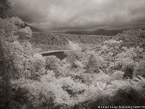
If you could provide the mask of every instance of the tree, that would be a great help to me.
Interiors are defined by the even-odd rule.
[[[13,38],[13,33],[15,29],[15,26],[9,22],[11,21],[7,19],[0,19],[0,57],[1,69],[0,74],[1,72],[0,76],[2,77],[3,81],[3,97],[4,101],[3,99],[4,104],[3,108],[8,109],[10,108],[11,92],[11,81],[10,83],[11,78],[11,74],[15,73],[13,71],[13,60],[11,56],[10,45],[10,44],[12,40],[8,40],[11,38]]]
[[[1,73],[0,76],[2,77],[3,81],[3,95],[4,99],[3,97],[4,101],[3,99],[4,105],[4,109],[10,109],[11,107],[10,108],[11,98],[11,81],[10,83],[11,78],[11,74],[13,74],[13,61],[10,55],[10,52],[9,45],[7,45],[7,42],[6,44],[1,36],[0,39],[0,58],[1,68],[2,66],[0,73]]]
[[[2,97],[0,98],[4,105],[2,106],[4,109],[8,109],[11,108],[11,83],[10,81],[12,80],[16,73],[20,73],[21,68],[20,66],[24,67],[22,69],[22,71],[25,66],[23,64],[27,58],[30,59],[31,53],[32,51],[31,46],[32,48],[31,44],[27,43],[28,42],[27,39],[29,38],[26,38],[31,36],[31,32],[30,28],[25,28],[23,29],[27,31],[22,31],[23,35],[22,37],[24,37],[24,42],[22,41],[24,43],[19,43],[21,42],[17,39],[21,36],[18,36],[18,30],[22,29],[21,28],[17,26],[21,25],[22,21],[17,18],[11,18],[1,19],[0,17],[0,68],[0,75],[2,79],[3,83],[2,87],[1,87],[3,91],[2,92]],[[19,75],[18,78],[20,78]],[[21,62],[22,60],[22,64]],[[24,72],[23,70],[22,72]],[[22,76],[21,74],[20,76]]]
[[[11,0],[0,0],[0,16],[1,18],[5,18],[7,15],[6,16],[7,11],[13,7],[13,4]]]
[[[86,73],[99,73],[99,68],[97,60],[94,55],[91,54],[88,60],[86,68]]]

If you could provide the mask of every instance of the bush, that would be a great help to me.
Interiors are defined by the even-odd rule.
[[[145,60],[143,60],[145,59],[141,60],[135,68],[134,72],[133,73],[135,77],[138,76],[140,76],[145,77]]]
[[[33,59],[32,57],[33,63],[32,61],[33,66],[31,67],[33,67],[32,76],[33,80],[35,78],[36,79],[40,77],[46,73],[45,66],[46,62],[45,64],[45,59],[42,55],[38,54],[34,54]]]
[[[90,55],[90,56],[87,63],[86,68],[86,73],[99,73],[99,66],[97,60],[94,55]]]
[[[115,80],[118,80],[123,79],[124,75],[124,72],[120,71],[115,71],[112,76],[113,76],[114,81]]]

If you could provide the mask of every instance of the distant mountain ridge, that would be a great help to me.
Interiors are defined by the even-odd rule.
[[[22,27],[24,27],[29,26],[32,31],[34,32],[38,32],[51,33],[59,33],[70,34],[83,35],[103,35],[107,36],[105,35],[109,36],[113,36],[118,35],[116,34],[123,32],[121,31],[125,31],[120,29],[121,30],[111,30],[99,29],[95,31],[73,31],[69,30],[71,31],[61,32],[46,32],[36,28],[30,25],[25,23]]]
[[[122,31],[127,31],[132,29],[133,28],[127,29],[114,29],[108,30],[104,29],[100,29],[92,31],[86,31],[88,30],[84,31],[86,30],[79,31],[73,30],[66,31],[60,32],[62,31],[57,32],[45,31],[42,30],[32,26],[26,23],[22,26],[22,28],[27,26],[31,27],[30,28],[33,32],[37,32],[40,33],[38,32],[45,33],[54,33],[65,34],[80,35],[97,35],[112,36],[116,36],[118,34],[124,32]],[[145,30],[145,28],[140,28],[144,30]]]
[[[113,36],[117,35],[117,34],[122,32],[123,31],[125,30],[107,30],[103,29],[99,29],[95,31],[68,31],[64,33],[69,34],[78,34],[91,35],[106,35]]]

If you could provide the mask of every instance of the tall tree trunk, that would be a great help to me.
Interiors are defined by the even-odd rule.
[[[0,54],[1,68],[1,72],[0,70],[3,81],[3,95],[4,99],[3,97],[3,103],[4,107],[2,108],[6,109],[10,109],[10,102],[11,98],[10,100],[11,94],[11,89],[10,74],[10,68],[11,68],[10,64],[10,60],[8,56],[5,55],[7,54],[6,51],[8,51],[4,49],[9,49],[5,47],[5,43],[1,37],[0,39]]]

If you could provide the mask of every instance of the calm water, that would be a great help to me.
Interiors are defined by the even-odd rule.
[[[58,51],[56,52],[44,53],[42,53],[42,56],[46,57],[44,56],[49,56],[53,55],[60,59],[61,60],[67,57],[67,55],[63,52],[65,51]]]

